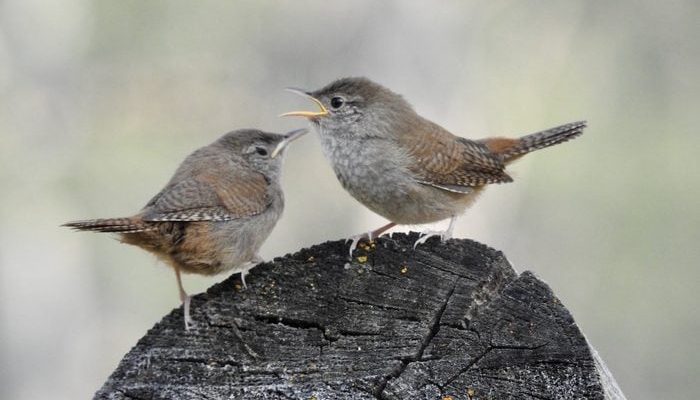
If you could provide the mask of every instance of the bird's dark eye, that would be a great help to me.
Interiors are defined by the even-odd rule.
[[[337,109],[341,107],[344,103],[344,99],[340,97],[333,97],[330,103],[332,108]]]
[[[264,156],[268,155],[268,150],[262,147],[256,147],[256,149],[255,149],[258,155]]]

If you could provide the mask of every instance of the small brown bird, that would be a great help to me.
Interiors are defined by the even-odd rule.
[[[301,116],[309,119],[320,135],[323,150],[343,187],[355,198],[373,211],[390,220],[388,224],[364,235],[353,237],[350,254],[360,239],[372,239],[397,224],[423,224],[450,218],[449,228],[445,231],[426,231],[415,245],[425,242],[429,237],[438,235],[444,240],[451,237],[456,218],[462,214],[487,184],[511,182],[512,178],[504,171],[507,165],[529,152],[561,143],[579,136],[586,126],[586,122],[575,122],[515,139],[497,137],[479,140],[472,140],[455,136],[440,126],[418,115],[409,103],[396,93],[366,78],[343,78],[313,92],[292,88],[288,90],[311,99],[321,108],[319,112],[299,111],[281,114],[285,116]]]
[[[296,130],[283,135],[248,129],[229,132],[211,144],[195,151],[184,160],[164,189],[151,199],[139,213],[131,217],[85,220],[66,223],[65,226],[80,230],[118,233],[122,242],[138,246],[154,254],[173,268],[175,272],[181,301],[184,306],[185,326],[188,330],[192,324],[190,313],[190,299],[182,285],[181,272],[210,275],[226,271],[240,272],[244,286],[246,271],[263,260],[256,254],[283,212],[284,202],[280,181],[282,154],[289,143],[306,133],[306,129]]]

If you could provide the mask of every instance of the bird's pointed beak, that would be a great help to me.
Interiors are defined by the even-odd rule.
[[[284,135],[284,139],[277,145],[271,154],[271,158],[275,158],[278,155],[293,141],[299,138],[309,131],[305,128],[294,130]]]
[[[304,111],[298,111],[288,112],[280,115],[280,117],[295,116],[299,116],[304,117],[310,119],[314,119],[328,115],[329,113],[328,111],[320,101],[314,97],[309,93],[301,89],[295,88],[285,88],[285,90],[299,95],[310,99],[316,103],[320,108],[320,112]]]

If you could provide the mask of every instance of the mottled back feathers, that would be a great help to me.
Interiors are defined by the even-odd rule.
[[[413,164],[408,167],[419,182],[446,190],[457,192],[468,192],[474,187],[495,183],[509,182],[513,179],[504,172],[505,165],[499,157],[492,153],[484,145],[464,138],[456,137],[438,125],[424,119],[425,123],[406,128],[410,130],[422,129],[421,132],[410,131],[397,135],[398,142],[408,153],[412,158]]]

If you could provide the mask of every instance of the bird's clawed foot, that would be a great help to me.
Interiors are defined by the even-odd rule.
[[[368,241],[372,241],[372,235],[371,237],[372,231],[367,233],[353,236],[347,239],[346,240],[346,244],[348,241],[352,241],[352,242],[349,249],[349,256],[352,257],[354,251],[357,247],[361,240],[362,241],[366,240]]]
[[[418,245],[426,242],[430,238],[435,236],[439,236],[441,241],[444,242],[444,241],[452,238],[451,232],[447,231],[435,231],[429,230],[421,233],[420,237],[416,241],[413,246],[414,250]]]
[[[452,238],[453,236],[453,232],[457,217],[453,216],[450,220],[449,225],[447,230],[443,231],[434,231],[430,230],[422,232],[418,240],[414,244],[413,248],[415,249],[419,244],[423,244],[430,238],[435,236],[439,236],[442,242]]]
[[[373,231],[358,235],[350,237],[345,241],[352,241],[349,250],[349,255],[351,259],[354,251],[357,247],[360,241],[366,240],[371,242],[373,240],[381,236],[383,233],[396,225],[396,223],[391,222]]]

